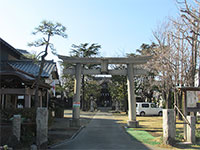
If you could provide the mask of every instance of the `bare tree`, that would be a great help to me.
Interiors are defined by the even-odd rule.
[[[175,92],[176,86],[181,85],[188,83],[190,78],[187,78],[189,71],[189,53],[188,42],[185,38],[185,26],[176,22],[172,20],[167,21],[169,22],[165,22],[156,29],[153,33],[154,36],[156,40],[157,46],[154,50],[154,56],[151,62],[148,67],[149,68],[156,71],[160,82],[160,90],[162,91],[163,99],[165,99],[167,108],[171,107],[172,105],[172,92]],[[174,99],[176,99],[175,96]]]
[[[189,75],[190,79],[190,86],[194,86],[195,77],[199,55],[199,50],[198,52],[200,42],[199,39],[200,32],[199,34],[200,28],[200,2],[197,0],[190,0],[192,1],[184,0],[177,0],[178,5],[179,3],[179,7],[181,14],[181,16],[185,26],[187,26],[188,32],[184,32],[186,33],[185,38],[187,40],[191,47],[191,56],[190,64],[191,64],[189,72],[191,73]]]
[[[153,68],[159,73],[157,74],[160,82],[160,88],[162,92],[163,97],[166,101],[166,106],[167,108],[171,107],[171,102],[172,88],[174,84],[173,79],[175,75],[175,71],[176,67],[174,60],[174,56],[173,45],[171,40],[171,36],[170,32],[171,30],[171,26],[170,22],[165,22],[154,31],[153,34],[156,40],[157,46],[158,47],[154,49],[154,58],[151,63],[154,63]]]

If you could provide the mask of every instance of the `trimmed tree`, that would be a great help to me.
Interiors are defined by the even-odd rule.
[[[45,59],[48,54],[49,47],[54,55],[55,53],[56,55],[56,50],[54,47],[54,46],[50,41],[53,36],[60,36],[64,38],[67,38],[67,34],[65,33],[66,29],[62,24],[44,20],[45,21],[42,21],[38,27],[36,27],[33,33],[33,35],[39,34],[43,35],[41,36],[43,37],[33,42],[28,44],[29,46],[40,47],[44,47],[44,51],[40,52],[39,55],[41,55],[41,61],[38,75],[37,76],[35,81],[35,85],[36,87],[34,100],[35,102],[35,106],[36,108],[39,107],[39,95],[38,97],[39,91],[39,85],[41,81],[41,77],[43,70],[45,62]]]

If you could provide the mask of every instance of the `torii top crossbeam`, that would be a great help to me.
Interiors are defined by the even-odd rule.
[[[151,59],[151,56],[144,56],[128,57],[99,57],[87,58],[81,57],[83,58],[77,57],[71,57],[60,55],[57,56],[65,62],[77,64],[79,63],[82,64],[100,64],[104,63],[109,64],[134,64],[138,65],[140,64],[144,64]]]

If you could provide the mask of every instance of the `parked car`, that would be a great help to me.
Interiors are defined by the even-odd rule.
[[[137,115],[143,116],[148,115],[157,115],[162,116],[162,108],[157,107],[154,103],[142,102],[140,103],[136,103],[136,111]]]

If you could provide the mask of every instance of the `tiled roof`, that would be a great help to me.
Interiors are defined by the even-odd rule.
[[[35,86],[34,81],[35,83],[35,77],[34,79],[33,75],[29,75],[28,73],[24,73],[24,71],[14,69],[14,67],[12,67],[7,63],[0,63],[0,78],[1,82],[0,87],[4,86],[9,87],[11,86],[13,89],[13,87],[12,83],[9,83],[11,81],[8,80],[13,79],[17,77],[21,79],[21,81],[27,85]],[[49,89],[52,87],[49,84],[41,82],[42,83],[39,83],[40,88],[45,88]],[[8,86],[8,82],[9,84]]]
[[[8,61],[8,64],[12,66],[14,68],[20,70],[36,77],[37,76],[39,72],[40,64],[41,62],[40,61],[38,62],[26,60],[24,61]],[[56,70],[56,63],[52,61],[46,61],[44,65],[44,67],[41,77],[48,78],[54,70],[55,72]]]

